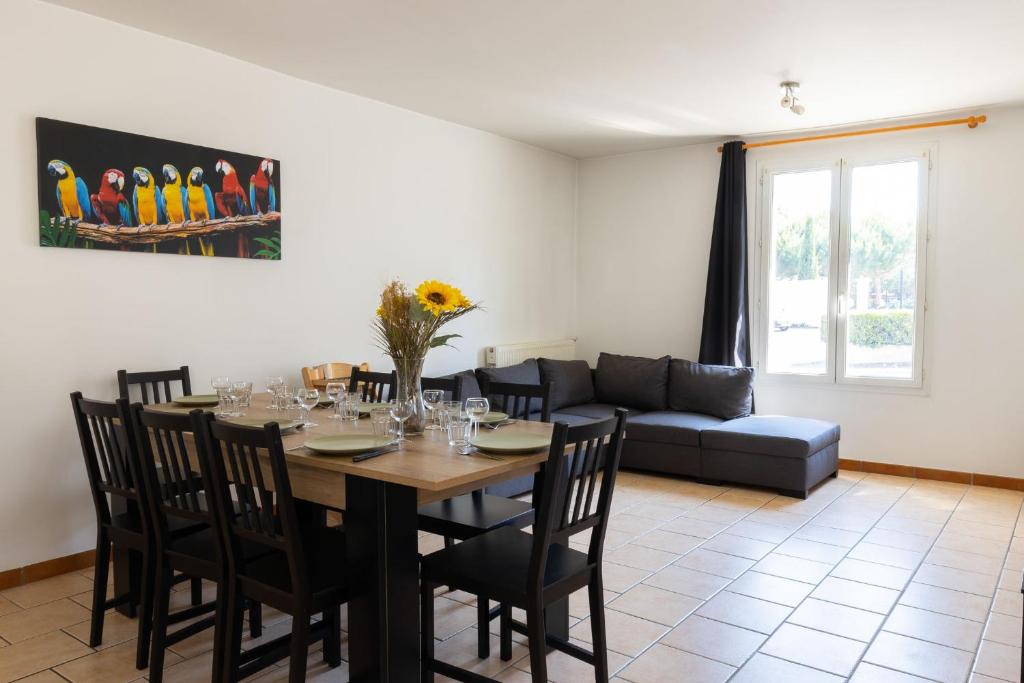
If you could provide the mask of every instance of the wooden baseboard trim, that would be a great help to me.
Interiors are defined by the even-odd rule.
[[[1018,478],[995,475],[929,468],[867,461],[853,460],[839,458],[839,465],[841,469],[869,473],[891,475],[955,483],[999,488],[1017,491],[1024,491],[1024,478]]]
[[[0,572],[0,590],[4,590],[65,573],[90,567],[95,564],[95,550],[90,550]]]

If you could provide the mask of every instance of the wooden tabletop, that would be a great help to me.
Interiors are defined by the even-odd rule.
[[[409,437],[400,450],[354,464],[350,456],[332,456],[317,454],[305,449],[287,450],[301,445],[311,437],[345,433],[368,433],[372,431],[367,418],[355,422],[330,419],[333,409],[313,409],[312,418],[319,425],[282,435],[292,486],[296,497],[340,508],[344,507],[344,475],[354,475],[417,488],[420,503],[443,499],[537,471],[548,455],[547,451],[524,455],[503,455],[499,461],[479,454],[461,455],[448,445],[447,436],[441,431],[425,431],[422,436]],[[246,418],[275,419],[295,418],[295,412],[269,410],[269,395],[253,395],[253,405],[246,410]],[[519,421],[500,428],[504,431],[550,435],[554,426],[549,423]],[[190,409],[170,404],[152,404],[146,410],[187,413]]]

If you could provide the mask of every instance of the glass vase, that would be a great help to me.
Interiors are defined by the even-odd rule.
[[[405,422],[405,435],[422,434],[427,422],[426,409],[422,399],[421,380],[423,358],[416,359],[392,357],[396,373],[396,384],[393,397],[396,401],[411,401],[414,407],[412,414]]]

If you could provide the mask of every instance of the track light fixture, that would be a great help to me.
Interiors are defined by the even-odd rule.
[[[780,101],[780,106],[791,111],[795,114],[802,115],[805,110],[804,106],[800,103],[796,93],[800,86],[800,82],[790,81],[785,81],[780,83],[780,87],[784,89],[784,95]]]

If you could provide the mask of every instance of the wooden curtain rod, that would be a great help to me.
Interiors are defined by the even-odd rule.
[[[749,143],[743,145],[744,150],[755,148],[781,145],[795,143],[869,135],[873,134],[922,129],[945,126],[966,124],[970,128],[976,128],[979,124],[987,122],[987,116],[981,115],[948,120],[886,127],[856,131],[832,133],[819,135]],[[722,152],[724,146],[718,146],[718,152]]]

